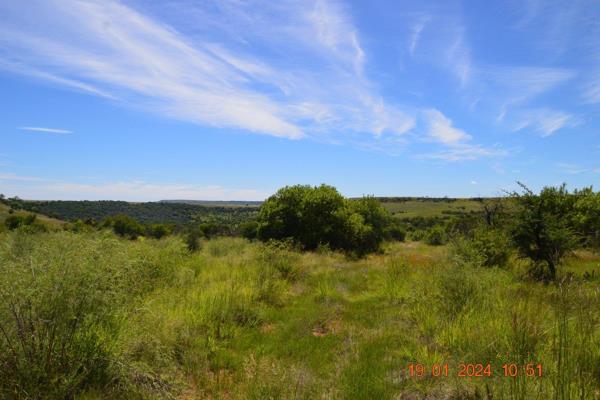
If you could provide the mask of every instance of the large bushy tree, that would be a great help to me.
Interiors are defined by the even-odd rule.
[[[346,199],[332,186],[324,185],[313,187],[304,185],[282,187],[277,193],[266,200],[259,211],[257,233],[261,240],[275,239],[279,240],[290,239],[303,248],[309,250],[314,249],[321,245],[327,245],[333,249],[339,249],[356,253],[360,255],[377,250],[384,238],[391,217],[376,199],[368,197],[357,200]]]
[[[519,183],[523,189],[522,193],[513,192],[513,196],[518,206],[518,210],[514,220],[513,239],[521,256],[531,259],[538,265],[547,266],[547,272],[543,273],[546,278],[553,280],[556,276],[556,269],[565,255],[576,247],[578,237],[573,227],[575,196],[569,194],[564,184],[558,188],[552,187],[545,187],[537,195],[524,185]]]

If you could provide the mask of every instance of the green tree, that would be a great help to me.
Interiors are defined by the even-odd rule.
[[[515,191],[512,195],[519,207],[514,219],[513,239],[521,256],[531,259],[541,270],[541,278],[555,280],[557,268],[564,257],[568,253],[577,245],[577,237],[570,224],[573,219],[573,208],[575,197],[569,194],[564,184],[558,188],[552,187],[544,187],[541,192],[537,195],[523,184],[519,183],[523,190],[521,194]]]
[[[580,236],[583,245],[600,248],[600,192],[594,192],[591,187],[574,192],[575,199],[574,201],[573,224],[574,228]]]
[[[360,254],[376,250],[385,237],[390,218],[387,212],[375,198],[365,198],[353,201],[344,198],[334,187],[323,185],[316,187],[297,185],[283,188],[264,202],[260,209],[257,221],[257,237],[262,240],[273,239],[280,240],[290,239],[305,249],[313,250],[325,244],[332,249],[339,249]]]
[[[153,224],[147,227],[147,235],[156,239],[160,239],[163,237],[167,236],[170,232],[169,228],[166,225],[162,224]]]
[[[113,230],[117,235],[134,239],[143,234],[144,230],[143,226],[136,221],[132,218],[126,215],[118,215],[113,217],[111,222]]]

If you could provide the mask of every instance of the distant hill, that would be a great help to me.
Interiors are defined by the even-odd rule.
[[[257,207],[215,205],[210,206],[173,202],[152,202],[134,203],[122,201],[20,201],[19,206],[23,209],[67,221],[92,219],[99,221],[109,217],[121,214],[127,215],[142,223],[171,223],[181,225],[193,223],[211,222],[229,224],[234,224],[245,221],[254,217],[257,211]]]
[[[166,203],[187,204],[194,205],[216,207],[214,206],[225,207],[260,207],[263,201],[222,201],[200,200],[161,200],[160,203]]]

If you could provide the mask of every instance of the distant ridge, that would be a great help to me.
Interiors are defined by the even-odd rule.
[[[176,200],[160,200],[159,203],[169,203],[184,204],[206,206],[236,207],[258,207],[264,202],[260,201],[237,201],[215,200]]]

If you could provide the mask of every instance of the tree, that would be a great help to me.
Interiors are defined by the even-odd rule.
[[[144,233],[144,227],[132,218],[126,215],[118,215],[113,217],[111,221],[112,227],[114,231],[117,235],[127,237],[133,240]]]
[[[580,236],[583,245],[596,248],[600,248],[600,192],[594,192],[590,187],[574,192],[575,199],[574,203],[573,224],[574,228]]]
[[[378,249],[385,237],[390,218],[389,214],[375,198],[370,197],[357,200],[346,200],[333,186],[323,185],[316,187],[297,185],[283,188],[264,202],[260,209],[257,221],[257,237],[262,240],[274,239],[279,240],[290,239],[304,249],[313,250],[322,245],[326,245],[333,249],[340,249],[361,255]]]
[[[167,226],[163,224],[151,224],[147,229],[147,235],[156,239],[160,239],[165,236],[169,235],[169,230]]]
[[[541,271],[541,279],[555,280],[557,268],[566,254],[573,250],[577,243],[577,237],[570,224],[573,219],[573,208],[575,197],[569,194],[564,184],[558,188],[552,187],[544,187],[538,196],[523,184],[519,183],[523,190],[522,194],[515,191],[512,196],[518,205],[518,209],[514,219],[513,238],[520,255],[530,259],[539,267],[547,267],[547,271]]]

